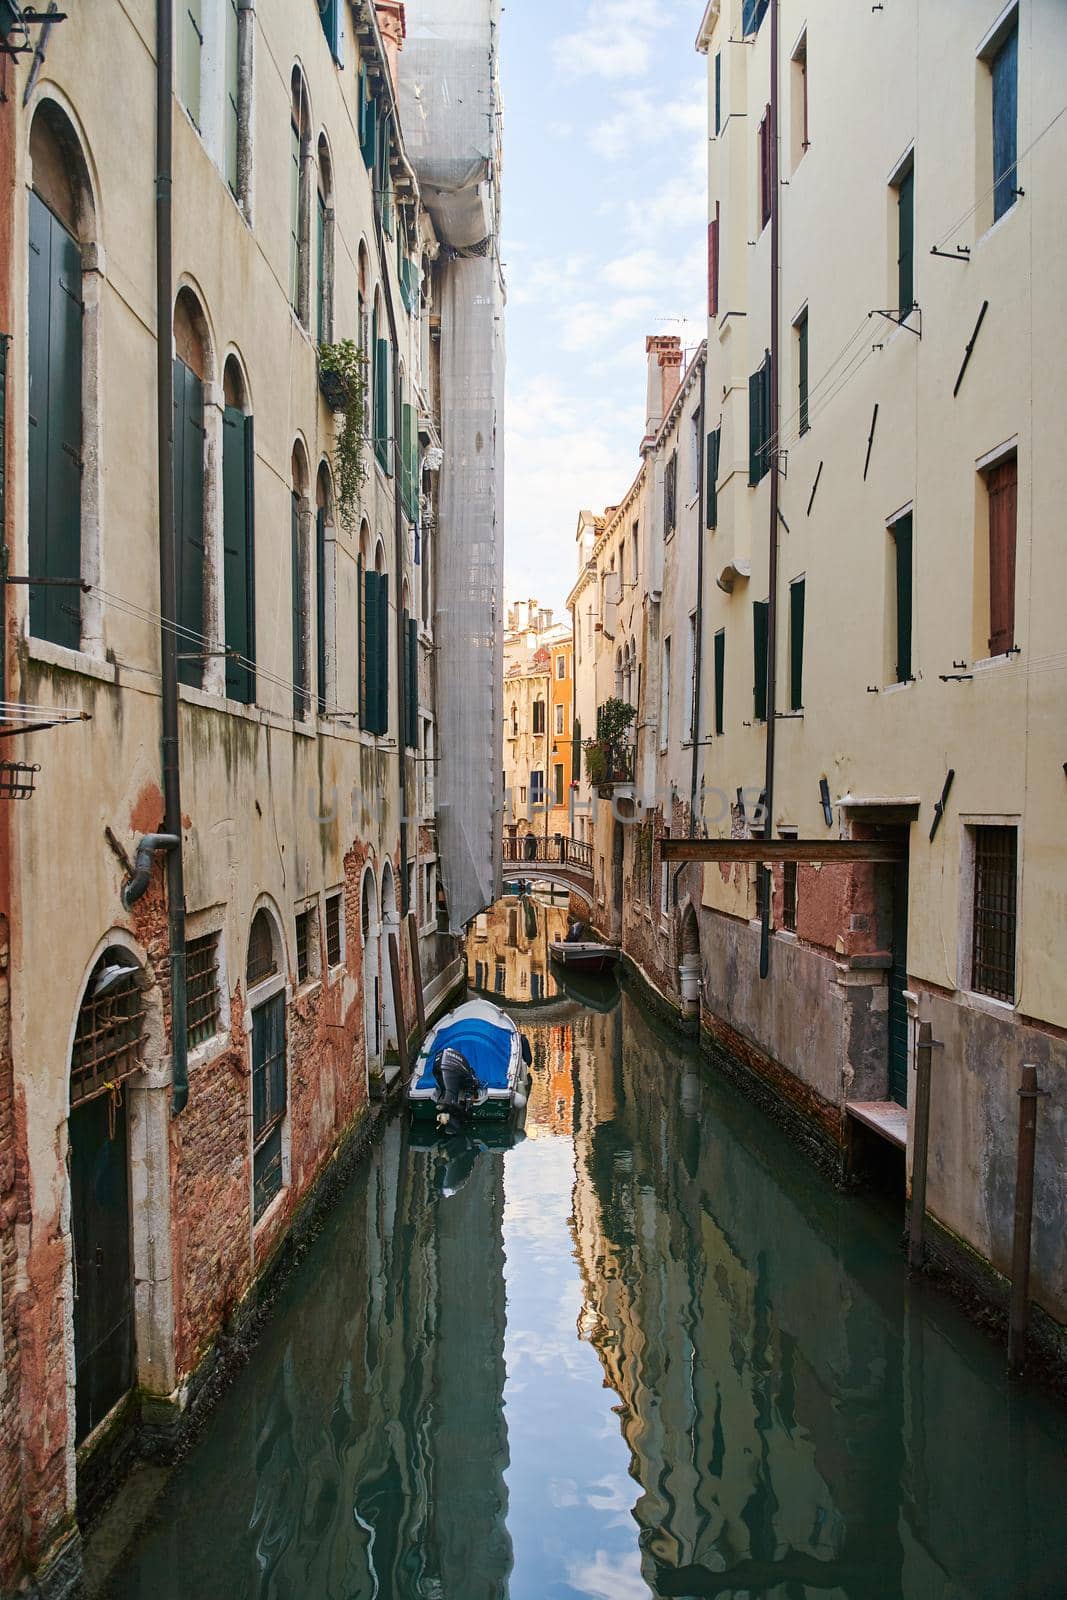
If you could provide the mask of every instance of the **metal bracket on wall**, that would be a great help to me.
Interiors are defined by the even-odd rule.
[[[971,251],[969,246],[957,245],[952,252],[943,250],[936,246],[931,247],[930,255],[936,257],[966,264],[970,261]]]
[[[962,364],[953,389],[953,398],[957,397],[981,328],[989,306],[989,300],[984,300],[981,307],[972,335],[966,347]]]
[[[929,839],[931,843],[937,832],[943,817],[948,797],[955,775],[954,769],[948,769],[939,800],[935,803],[934,814],[929,834]]]
[[[877,315],[889,321],[911,333],[921,340],[922,334],[922,317],[921,308],[917,305],[913,305],[907,313],[897,309],[871,309],[868,314],[869,318]],[[913,326],[906,320],[914,314],[917,319],[917,325]]]
[[[879,408],[878,403],[875,403],[872,415],[870,431],[868,439],[863,476],[864,482],[867,479],[873,444]]]
[[[806,515],[810,517],[816,493],[822,473],[824,462],[820,460],[808,502]]]

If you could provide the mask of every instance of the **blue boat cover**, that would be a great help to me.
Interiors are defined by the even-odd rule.
[[[448,1046],[458,1051],[465,1057],[481,1084],[488,1088],[507,1088],[513,1035],[511,1031],[480,1018],[464,1018],[438,1030],[433,1040],[426,1066],[418,1083],[417,1088],[434,1088],[432,1068],[437,1053]]]

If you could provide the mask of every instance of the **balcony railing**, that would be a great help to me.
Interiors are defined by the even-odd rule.
[[[610,743],[594,740],[585,747],[586,775],[590,783],[601,793],[609,793],[621,785],[631,785],[635,784],[636,758],[636,745],[628,742]]]
[[[503,859],[505,863],[568,866],[580,871],[592,872],[592,844],[559,834],[549,834],[548,838],[531,832],[521,836],[507,836],[503,842]]]

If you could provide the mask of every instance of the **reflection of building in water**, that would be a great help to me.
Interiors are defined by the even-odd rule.
[[[796,1163],[777,1162],[775,1136],[743,1105],[708,1088],[675,1048],[668,1052],[627,1001],[612,1015],[591,1019],[591,1048],[578,1038],[574,1236],[586,1295],[578,1329],[598,1350],[609,1384],[621,1398],[621,1425],[632,1454],[644,1578],[655,1594],[832,1593],[879,1596],[1037,1592],[1016,1584],[1016,1566],[1026,1572],[1025,1517],[1000,1488],[980,1442],[997,1402],[986,1382],[899,1292],[899,1278],[886,1279],[886,1240]],[[1023,1460],[1050,1459],[1051,1439],[1018,1425]],[[937,1484],[952,1485],[951,1503],[937,1499]]]
[[[508,895],[475,919],[467,945],[468,981],[470,987],[502,1003],[514,1005],[533,1004],[554,998],[559,991],[551,967],[547,945],[566,935],[568,918],[566,907],[544,905],[540,900]]]
[[[547,1136],[569,1137],[573,1134],[574,1114],[573,1048],[574,1026],[567,1024],[540,1028],[533,1042],[534,1069],[525,1125],[527,1136],[534,1139]]]

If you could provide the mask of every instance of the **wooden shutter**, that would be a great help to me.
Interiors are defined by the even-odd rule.
[[[761,434],[762,444],[760,477],[765,476],[771,465],[771,361],[770,352],[766,351],[764,360],[761,378]]]
[[[762,394],[763,368],[761,367],[749,378],[749,448],[750,452],[749,479],[750,486],[758,485],[763,475],[763,442],[762,437],[763,409]]]
[[[765,720],[767,712],[769,602],[754,602],[753,607],[754,698],[754,714],[757,720]]]
[[[377,718],[377,733],[385,735],[389,728],[389,631],[388,576],[382,575],[379,579],[377,602],[378,606],[378,631],[379,653]]]
[[[392,469],[389,433],[389,405],[390,349],[388,340],[380,339],[376,341],[375,364],[374,429],[376,454],[384,470],[391,475]]]
[[[1000,48],[992,64],[993,164],[994,190],[994,221],[1004,214],[1016,201],[1018,49],[1018,24],[1016,20]]]
[[[318,343],[322,344],[327,340],[326,313],[326,201],[320,189],[317,193],[316,220],[316,335]]]
[[[720,203],[716,201],[715,216],[708,226],[708,302],[709,316],[717,317],[719,306],[719,248],[720,226]]]
[[[300,132],[295,122],[291,122],[290,141],[290,277],[289,289],[290,302],[294,309],[299,309],[300,226],[301,172],[301,143]]]
[[[769,104],[759,126],[760,207],[761,227],[769,221],[772,206],[771,111]]]
[[[239,409],[226,406],[223,420],[224,632],[226,650],[236,652],[250,662],[254,659],[254,579],[253,512],[254,456],[252,418],[244,415]],[[228,658],[226,662],[226,692],[228,697],[243,703],[252,703],[255,698],[255,673],[249,665]]]
[[[912,680],[912,614],[913,604],[912,571],[913,567],[912,518],[910,514],[899,519],[891,528],[895,543],[896,613],[896,682],[906,682]]]
[[[801,434],[805,433],[809,426],[808,383],[808,316],[806,311],[797,325],[798,345],[798,381],[799,429]]]
[[[303,537],[301,525],[300,498],[294,490],[291,496],[291,587],[293,702],[294,716],[301,719],[308,710],[307,684],[306,617],[304,586],[304,566]]]
[[[181,630],[177,645],[179,656],[178,675],[181,682],[198,687],[202,684],[203,659],[195,653],[203,649],[204,558],[204,459],[203,386],[200,379],[179,359],[174,360],[174,503],[177,564],[177,622]]]
[[[706,464],[706,525],[709,529],[717,527],[717,482],[719,467],[721,428],[709,432],[707,439]]]
[[[898,188],[898,309],[902,318],[910,311],[914,303],[914,168],[901,179]]]
[[[405,741],[408,747],[414,749],[418,747],[418,648],[417,621],[404,612],[405,663],[405,711],[404,715],[405,729]]]
[[[717,136],[721,130],[721,53],[717,53],[715,57],[714,70],[714,131]]]
[[[367,729],[366,664],[365,642],[366,638],[366,598],[362,555],[357,555],[357,566],[356,644],[357,710],[360,729]]]
[[[31,576],[77,580],[81,574],[81,476],[82,334],[81,259],[79,245],[32,191],[29,198],[29,563]],[[80,594],[76,586],[48,585],[29,589],[31,633],[74,649],[80,646]]]
[[[1014,648],[1016,538],[1017,516],[1017,458],[1013,456],[992,469],[987,476],[989,527],[990,591],[990,626],[989,649],[991,656],[1005,653]]]
[[[719,630],[714,637],[714,669],[715,733],[721,735],[724,731],[725,651],[725,630]]]
[[[327,706],[326,615],[326,512],[324,506],[316,506],[316,687],[319,713],[324,713]]]
[[[363,725],[368,732],[377,733],[381,731],[378,726],[380,695],[380,673],[382,654],[380,635],[379,589],[382,581],[375,572],[367,570],[364,579],[363,680],[364,703],[365,707]]]
[[[800,710],[803,706],[803,671],[805,604],[805,581],[801,578],[790,585],[790,710]]]

